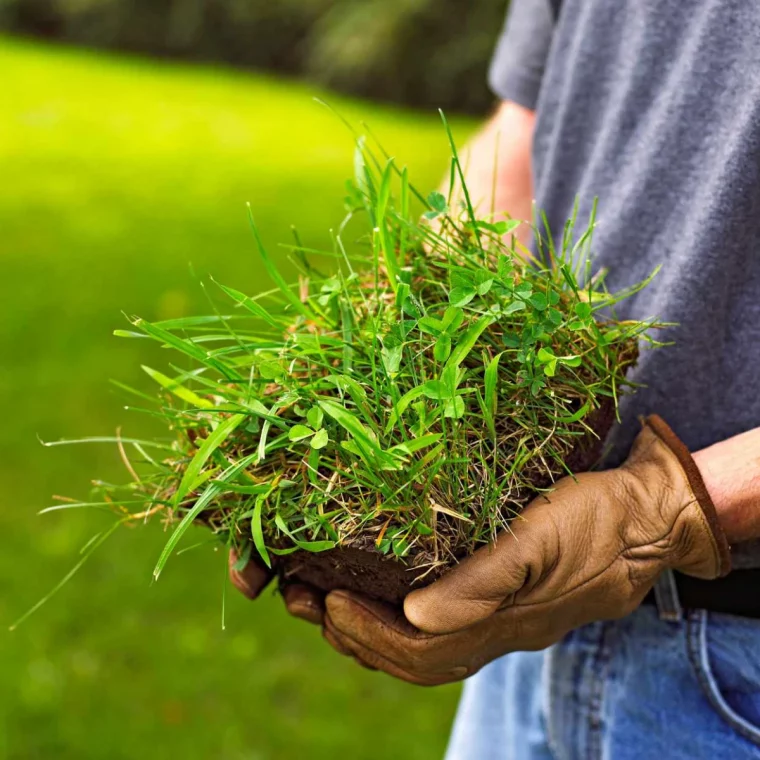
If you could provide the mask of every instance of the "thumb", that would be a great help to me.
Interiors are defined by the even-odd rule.
[[[482,548],[466,559],[428,587],[411,592],[404,601],[404,612],[406,617],[414,626],[427,633],[434,634],[451,633],[471,626],[487,618],[506,604],[510,604],[514,595],[524,584],[527,573],[524,563],[520,562],[515,539],[510,534],[502,533],[494,544]]]

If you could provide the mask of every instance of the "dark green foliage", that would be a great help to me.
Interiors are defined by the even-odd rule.
[[[494,99],[486,87],[486,67],[506,10],[507,0],[485,0],[467,5],[457,0],[78,0],[0,0],[0,26],[12,30],[84,44],[200,60],[216,61],[303,74],[314,81],[357,94],[421,106],[445,107],[449,110],[483,112]]]

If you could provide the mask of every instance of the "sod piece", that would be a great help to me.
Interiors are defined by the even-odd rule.
[[[504,529],[537,494],[548,491],[559,477],[589,469],[599,458],[621,394],[633,390],[625,380],[642,340],[657,345],[648,333],[656,322],[616,320],[613,307],[646,286],[650,278],[624,291],[611,294],[592,266],[591,247],[594,214],[579,231],[575,214],[559,235],[552,235],[543,219],[534,220],[535,255],[520,245],[513,234],[520,222],[478,214],[470,199],[452,138],[451,185],[462,189],[456,198],[417,192],[404,169],[363,137],[357,141],[354,179],[347,184],[346,217],[333,236],[333,251],[309,252],[296,235],[290,251],[302,274],[296,284],[286,282],[263,244],[251,216],[252,235],[275,289],[252,296],[218,283],[231,313],[151,323],[136,317],[125,337],[146,336],[173,350],[190,368],[144,369],[160,385],[159,413],[172,435],[164,442],[117,441],[133,480],[124,486],[103,485],[100,500],[120,511],[125,522],[160,517],[173,526],[154,573],[158,576],[192,522],[203,522],[245,562],[252,558],[274,569],[284,583],[298,578],[326,590],[342,586],[396,603],[415,585],[426,584]]]

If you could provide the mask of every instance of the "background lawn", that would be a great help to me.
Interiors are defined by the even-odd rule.
[[[0,440],[0,621],[8,625],[67,573],[87,539],[110,522],[100,512],[35,515],[57,493],[86,497],[90,478],[123,479],[117,451],[109,445],[44,449],[36,440],[112,433],[123,423],[126,434],[150,435],[154,422],[122,408],[128,400],[107,382],[112,377],[153,392],[139,365],[167,366],[167,356],[147,342],[114,339],[112,329],[127,326],[121,311],[154,319],[209,312],[199,281],[208,274],[250,293],[266,285],[245,219],[244,201],[251,201],[267,242],[287,241],[294,222],[308,245],[326,245],[328,228],[341,220],[344,179],[351,174],[352,142],[346,130],[299,85],[241,73],[115,58],[0,39],[0,402],[3,406]],[[230,593],[225,633],[220,628],[224,557],[209,546],[173,558],[158,584],[150,585],[151,571],[165,536],[161,524],[118,532],[63,591],[14,633],[0,633],[0,758],[141,758],[438,758],[443,750],[459,689],[423,690],[365,671],[330,651],[315,629],[286,617],[279,601],[270,595],[254,605]],[[329,98],[350,120],[367,119],[392,153],[408,163],[419,186],[433,188],[447,160],[445,137],[436,114],[417,115]],[[471,125],[459,121],[456,128],[463,137]],[[196,530],[185,545],[204,536]]]

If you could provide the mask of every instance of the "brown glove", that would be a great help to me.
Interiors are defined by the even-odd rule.
[[[513,522],[509,532],[503,532],[493,546],[484,547],[429,587],[411,593],[405,600],[404,614],[387,606],[341,590],[332,593],[326,598],[325,636],[337,649],[367,665],[414,683],[431,686],[468,677],[496,657],[515,650],[540,650],[558,641],[570,630],[593,621],[623,617],[636,609],[663,570],[671,568],[699,578],[710,579],[726,574],[730,568],[729,547],[697,467],[685,446],[659,417],[648,417],[627,461],[620,468],[561,480],[548,496],[536,498],[524,511],[524,519]]]
[[[281,585],[281,592],[288,612],[292,615],[313,624],[321,625],[324,617],[324,595],[309,586],[296,583]],[[235,587],[243,594],[251,600],[256,599],[273,578],[273,574],[262,564],[251,559],[242,570],[236,569],[237,555],[232,549],[229,555],[229,571],[230,579]]]

